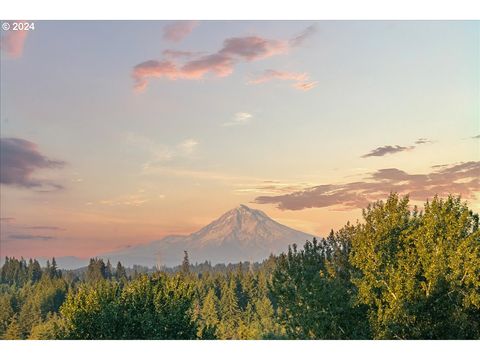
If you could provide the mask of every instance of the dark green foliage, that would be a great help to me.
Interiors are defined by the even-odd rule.
[[[366,338],[368,334],[368,323],[363,309],[354,305],[355,290],[348,278],[348,268],[344,268],[342,252],[348,250],[335,243],[336,239],[335,234],[330,234],[330,241],[307,241],[303,249],[298,251],[296,247],[290,248],[287,254],[283,254],[279,257],[277,266],[274,272],[271,287],[279,308],[279,318],[289,338],[298,339],[347,339]]]

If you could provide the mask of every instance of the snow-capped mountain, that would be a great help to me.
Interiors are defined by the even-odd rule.
[[[109,259],[113,265],[118,261],[127,266],[131,266],[135,264],[149,266],[158,265],[173,266],[181,263],[184,250],[188,251],[191,263],[209,260],[212,264],[245,261],[260,261],[268,257],[271,253],[276,254],[287,250],[288,245],[295,243],[301,244],[314,236],[287,227],[269,218],[264,212],[250,208],[244,205],[240,206],[224,214],[219,218],[198,231],[186,236],[179,235],[169,236],[151,243],[132,247],[119,251],[100,255],[99,257]]]

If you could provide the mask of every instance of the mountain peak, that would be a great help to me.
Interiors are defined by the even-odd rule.
[[[252,209],[247,206],[243,204],[241,204],[235,209],[240,209],[238,210],[242,209],[250,211],[252,210],[254,209]]]
[[[151,263],[161,263],[169,266],[179,264],[184,250],[188,251],[191,261],[201,262],[208,260],[214,263],[247,261],[260,261],[266,258],[272,253],[278,253],[287,249],[291,243],[302,243],[313,236],[290,228],[277,222],[266,215],[263,211],[241,204],[225,213],[198,231],[186,236],[170,236],[160,240],[115,254],[110,255],[115,261],[119,260],[128,264],[136,263],[145,264],[149,258]]]
[[[257,243],[272,242],[293,230],[285,226],[278,223],[269,217],[261,210],[249,208],[248,206],[242,204],[237,207],[225,213],[217,219],[198,231],[190,235],[194,239],[198,242],[203,243],[215,243],[217,244],[234,241],[238,243]]]
[[[225,213],[216,220],[199,231],[206,229],[210,230],[211,227],[234,228],[232,227],[238,228],[247,223],[253,226],[254,223],[263,222],[267,220],[273,221],[262,211],[257,209],[253,209],[243,204],[241,204],[233,209]]]
[[[240,204],[240,205],[229,211],[234,212],[232,211],[247,213],[251,213],[259,210],[253,209],[243,204]]]

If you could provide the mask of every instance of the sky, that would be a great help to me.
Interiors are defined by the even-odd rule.
[[[391,190],[410,195],[412,202],[420,204],[436,195],[460,194],[474,211],[480,211],[480,22],[467,21],[43,21],[36,21],[32,31],[1,31],[0,188],[1,231],[0,250],[2,257],[78,256],[83,258],[159,239],[167,235],[192,233],[241,203],[265,211],[270,217],[288,226],[320,237],[361,217],[361,211],[369,202],[384,198]]]

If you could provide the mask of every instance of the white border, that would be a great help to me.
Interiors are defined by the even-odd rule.
[[[218,19],[237,20],[248,19],[252,20],[273,19],[309,20],[336,19],[462,19],[475,20],[480,18],[478,0],[319,0],[175,0],[171,1],[153,0],[84,0],[76,2],[65,0],[3,0],[0,17],[4,20],[14,19],[37,20],[81,20],[85,19],[98,20],[106,20],[147,19],[151,20],[174,19],[191,19],[214,20]]]
[[[476,20],[480,18],[478,0],[403,0],[399,1],[377,0],[332,0],[328,1],[310,0],[277,1],[257,0],[184,0],[165,1],[143,0],[127,1],[83,0],[76,3],[66,0],[3,0],[0,17],[4,20],[14,19],[35,20],[126,20],[195,19],[214,20],[223,19],[280,20],[284,19],[299,20],[334,19],[433,19]],[[395,341],[294,341],[190,341],[72,341],[0,341],[0,352],[5,359],[22,359],[33,358],[37,360],[58,358],[81,359],[113,358],[117,360],[123,359],[154,358],[179,359],[189,358],[194,360],[235,359],[293,359],[332,357],[339,359],[400,359],[433,358],[437,360],[474,357],[480,353],[480,341]]]
[[[155,358],[162,359],[223,360],[270,359],[278,360],[282,359],[295,360],[307,358],[315,359],[330,358],[356,360],[361,359],[376,360],[434,359],[436,360],[462,358],[475,358],[480,348],[480,341],[0,341],[0,350],[4,359],[21,359],[50,360],[62,357],[70,359],[98,359],[112,358],[116,360],[125,360]]]

